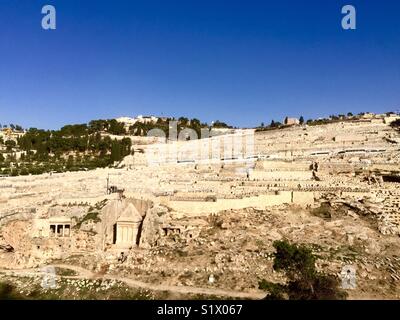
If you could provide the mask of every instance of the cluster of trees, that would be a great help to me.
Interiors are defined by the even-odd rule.
[[[112,139],[108,136],[102,136],[100,132],[90,133],[81,125],[74,125],[72,126],[67,126],[58,131],[40,130],[33,128],[29,129],[24,135],[18,138],[18,146],[21,151],[28,151],[35,150],[38,157],[43,155],[54,154],[58,155],[69,152],[90,153],[102,155],[112,151],[114,145],[120,144],[121,154],[125,154],[131,145],[131,141],[128,137],[121,140]]]
[[[83,124],[71,125],[65,126],[59,130],[41,130],[34,128],[29,129],[25,134],[17,139],[17,143],[13,140],[7,140],[1,144],[6,146],[5,154],[0,153],[0,169],[2,174],[16,175],[37,174],[53,171],[57,172],[81,170],[110,166],[115,162],[121,161],[123,158],[131,153],[131,139],[126,137],[121,139],[112,139],[107,135],[103,136],[99,131],[94,131],[94,126],[100,125],[115,133],[119,130],[114,121],[110,121],[106,120],[105,122],[98,122],[87,125]],[[21,155],[17,161],[15,152],[20,151]]]
[[[229,128],[229,129],[233,127],[231,126],[230,126],[224,122],[219,122],[221,121],[217,120],[214,122],[213,123],[212,127],[217,128]]]
[[[106,132],[110,134],[117,135],[122,135],[126,134],[126,129],[125,131],[124,123],[119,122],[114,119],[110,119],[112,120],[94,120],[90,121],[88,127],[89,133],[102,132]]]
[[[174,120],[171,118],[163,119],[159,118],[156,123],[151,122],[147,123],[136,122],[135,124],[129,127],[129,131],[128,131],[130,135],[141,136],[146,136],[150,130],[157,128],[158,129],[163,130],[166,136],[168,136],[169,128],[169,121],[170,121]]]
[[[365,113],[360,113],[356,115],[353,115],[353,113],[349,112],[345,115],[346,114],[331,115],[327,118],[315,119],[308,119],[306,122],[303,116],[300,116],[299,121],[300,125],[304,124],[305,123],[310,126],[327,124],[344,120],[350,118],[356,118],[365,115]],[[285,127],[285,125],[278,121],[272,120],[270,124],[271,125],[266,126],[262,121],[261,125],[256,129],[259,130],[266,130]],[[394,113],[392,112],[388,112],[387,115]],[[285,121],[286,123],[287,117],[286,116],[284,123]]]
[[[103,131],[115,135],[124,135],[126,134],[138,136],[146,136],[151,129],[162,129],[168,138],[170,122],[173,121],[177,121],[177,128],[178,134],[183,129],[187,128],[195,130],[200,137],[201,128],[209,128],[208,124],[200,122],[200,120],[195,118],[191,119],[185,117],[181,117],[177,119],[173,118],[160,118],[155,122],[137,122],[130,126],[126,131],[124,123],[119,122],[114,119],[110,120],[96,120],[89,122],[88,129],[90,133]],[[231,128],[233,127],[216,119],[211,126],[213,128]]]
[[[164,119],[160,118],[154,123],[141,123],[137,122],[133,125],[129,127],[129,134],[139,136],[146,136],[150,130],[155,129],[159,129],[164,132],[166,137],[169,137],[169,133],[170,129],[171,121],[177,121],[177,133],[179,134],[182,130],[187,128],[192,129],[196,132],[198,137],[201,137],[201,128],[210,128],[208,124],[200,122],[200,120],[195,118],[191,119],[185,117],[181,117],[177,119],[173,118],[166,118]],[[211,128],[233,128],[222,121],[217,120],[212,124]]]
[[[16,161],[15,156],[8,156],[4,163],[0,163],[1,174],[9,175],[13,176],[30,174],[35,175],[50,172],[54,172],[77,171],[94,169],[100,167],[105,167],[111,164],[110,156],[108,155],[102,158],[87,155],[85,156],[76,156],[70,155],[63,158],[49,157],[48,161],[28,161],[29,157]]]
[[[345,116],[345,114],[331,115],[327,118],[317,119],[310,119],[306,121],[307,125],[320,125],[337,122],[351,118],[354,119],[358,119],[366,114],[364,113],[359,113],[355,115],[349,111]],[[388,112],[387,115],[391,114],[393,112]]]
[[[274,300],[281,300],[285,299],[294,300],[345,300],[348,294],[339,287],[339,280],[333,275],[318,272],[315,267],[316,258],[310,249],[302,245],[292,244],[284,240],[282,241],[275,241],[273,245],[275,249],[273,267],[275,271],[280,271],[285,273],[288,280],[286,284],[274,283],[263,280],[259,283],[259,288],[269,292],[265,299]]]
[[[67,125],[58,130],[46,130],[31,128],[16,140],[1,140],[0,144],[5,146],[4,153],[0,153],[0,174],[16,175],[39,174],[52,171],[57,172],[80,170],[88,170],[96,168],[109,166],[121,160],[131,153],[131,139],[126,137],[119,139],[112,139],[109,135],[129,135],[144,136],[152,129],[158,128],[164,131],[167,137],[169,133],[170,121],[176,120],[178,133],[185,128],[194,129],[200,138],[201,128],[208,127],[207,123],[202,123],[197,119],[189,119],[181,116],[179,119],[169,118],[159,119],[154,123],[136,123],[127,130],[125,124],[114,119],[108,120],[93,120],[86,124],[79,124]],[[221,128],[232,128],[223,122],[215,121],[212,127]],[[21,126],[11,124],[10,128],[14,130],[23,130]],[[17,160],[16,151],[21,151],[21,157]]]
[[[93,120],[86,124],[81,124],[67,125],[63,127],[57,131],[52,131],[52,133],[56,133],[62,136],[80,136],[98,133],[103,132],[108,133],[114,135],[123,135],[127,133],[124,127],[124,124],[114,119],[108,120]]]
[[[125,135],[146,136],[149,131],[153,129],[160,129],[164,131],[167,137],[169,132],[169,126],[171,121],[177,121],[177,127],[178,133],[185,128],[189,128],[195,130],[200,137],[201,128],[207,128],[209,127],[207,123],[203,123],[199,120],[195,118],[191,119],[185,117],[181,117],[177,119],[173,118],[160,118],[155,122],[137,122],[126,129],[125,124],[114,119],[108,120],[93,120],[86,124],[67,125],[56,131],[51,131],[50,134],[65,137],[73,136],[74,137],[80,137],[85,135],[89,135],[101,132],[116,135]],[[216,120],[211,127],[216,128],[232,128],[232,126],[218,120]],[[29,130],[38,130],[34,128]]]
[[[23,131],[23,127],[19,125],[15,124],[9,124],[9,126],[5,124],[1,125],[3,124],[0,124],[0,128],[8,128],[8,127],[13,130],[19,131]]]
[[[308,119],[306,123],[311,126],[316,125],[321,125],[336,122],[343,120],[344,120],[348,117],[353,117],[353,115],[352,113],[348,113],[347,116],[342,114],[336,115],[331,115],[327,118],[317,119]]]

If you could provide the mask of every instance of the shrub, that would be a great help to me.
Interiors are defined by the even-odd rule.
[[[391,127],[400,129],[400,119],[398,119],[394,121],[390,124]]]
[[[79,229],[84,222],[92,220],[95,223],[101,222],[101,219],[98,217],[99,213],[98,211],[91,211],[93,210],[92,206],[89,210],[89,211],[82,219],[78,221],[75,227]]]
[[[22,299],[22,295],[21,297],[16,291],[14,286],[8,283],[6,283],[0,282],[0,300],[11,300]]]
[[[269,292],[265,299],[282,299],[286,297],[290,300],[344,300],[348,294],[339,288],[339,281],[335,276],[318,272],[316,271],[315,266],[316,257],[312,253],[310,249],[304,246],[300,246],[284,241],[275,241],[273,245],[276,250],[274,254],[274,262],[273,267],[275,271],[284,271],[288,279],[287,284],[276,284],[268,282],[264,280],[259,283],[259,287]]]
[[[331,207],[328,203],[321,203],[320,207],[311,210],[311,214],[324,219],[328,219],[332,218]]]

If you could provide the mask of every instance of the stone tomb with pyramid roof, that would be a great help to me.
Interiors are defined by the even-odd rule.
[[[117,220],[114,229],[115,245],[119,248],[129,248],[137,245],[138,241],[138,236],[139,230],[143,217],[131,202],[123,211]]]

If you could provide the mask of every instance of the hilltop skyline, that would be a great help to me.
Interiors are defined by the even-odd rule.
[[[109,119],[125,116],[148,115],[196,118],[209,123],[214,120],[220,120],[236,127],[254,127],[272,120],[281,121],[286,117],[320,118],[335,114],[397,111],[400,107],[400,40],[400,22],[396,17],[400,4],[389,1],[351,1],[357,10],[357,29],[344,31],[341,27],[341,7],[345,4],[341,1],[324,2],[308,0],[301,4],[290,1],[273,2],[215,1],[190,2],[180,1],[142,3],[129,1],[100,1],[84,6],[78,1],[49,1],[57,10],[57,30],[44,30],[40,27],[42,2],[34,0],[27,3],[6,0],[1,2],[0,36],[4,39],[0,44],[1,59],[0,72],[0,124],[18,123],[24,127],[55,129],[69,123],[85,123],[94,119]]]

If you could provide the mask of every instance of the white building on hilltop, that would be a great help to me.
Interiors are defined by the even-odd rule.
[[[144,116],[140,115],[135,118],[127,117],[120,117],[115,119],[119,122],[121,122],[127,124],[132,125],[136,123],[155,123],[157,122],[159,118],[154,116]]]
[[[287,117],[284,120],[284,124],[287,125],[296,125],[300,124],[300,123],[299,119],[295,118],[291,118]]]

